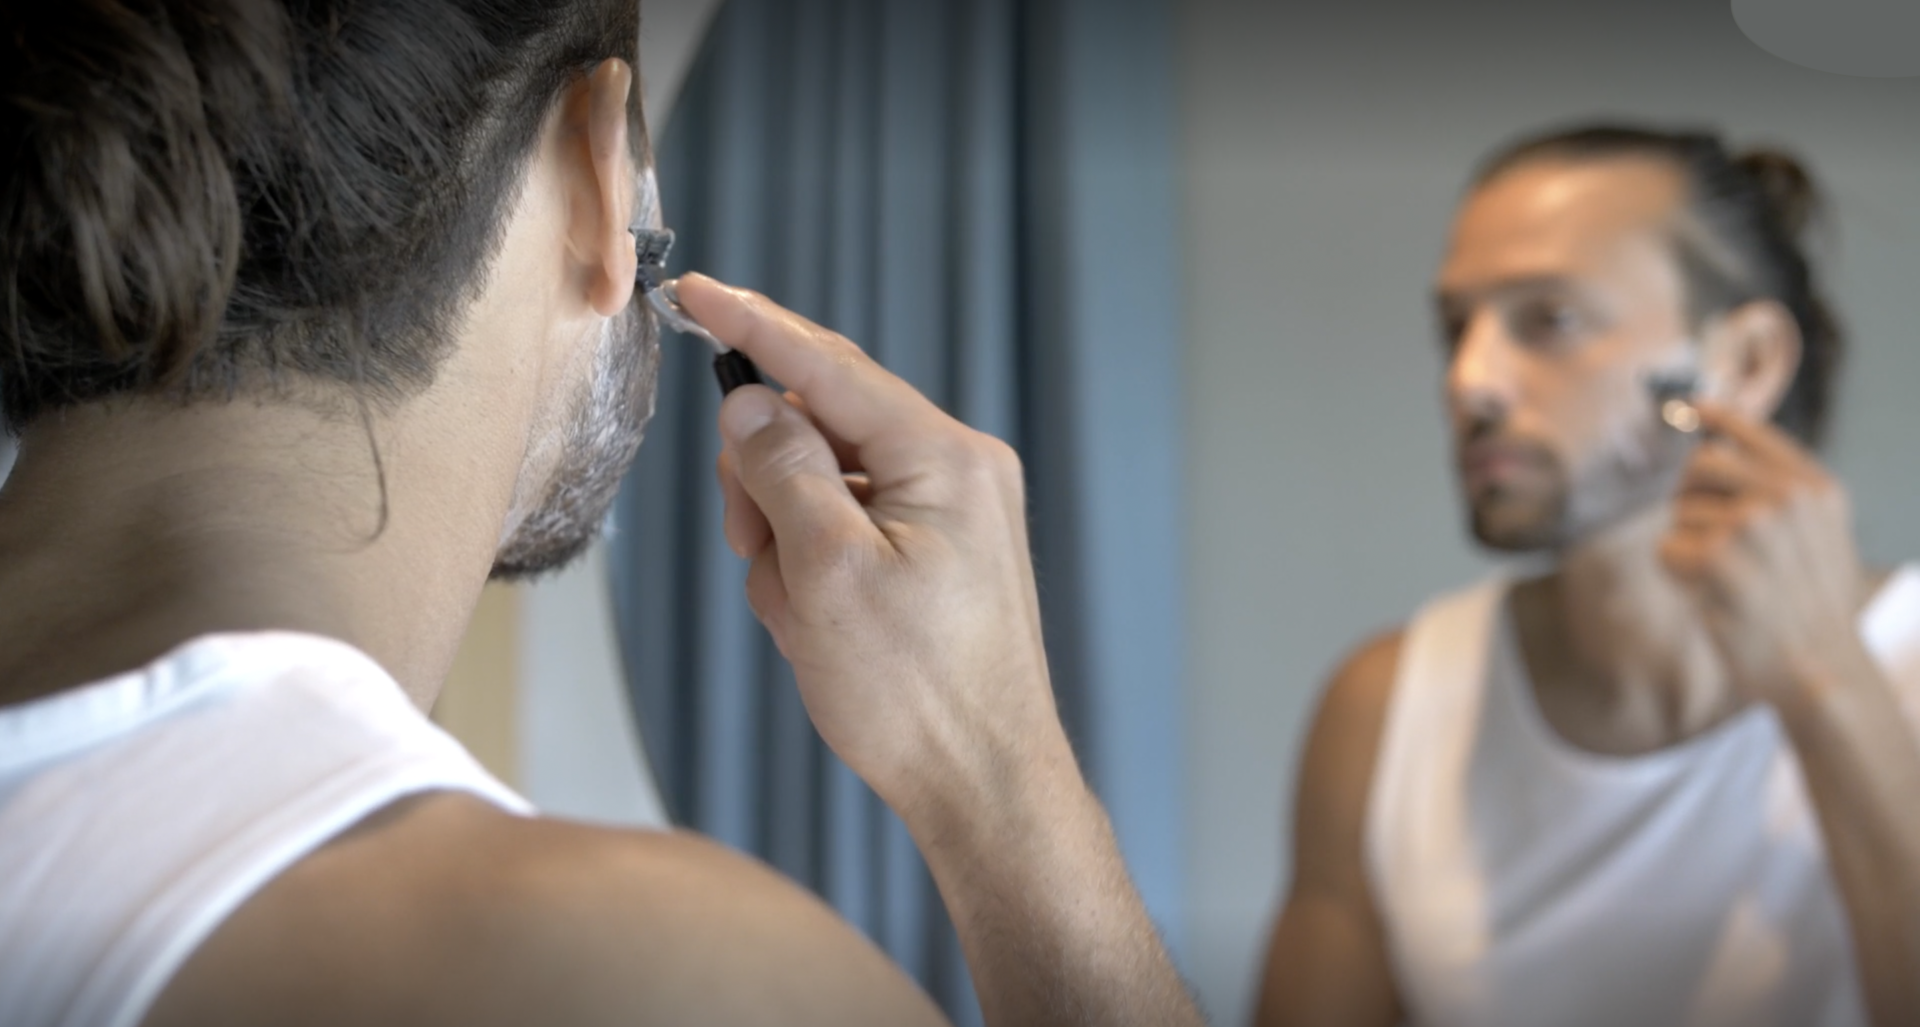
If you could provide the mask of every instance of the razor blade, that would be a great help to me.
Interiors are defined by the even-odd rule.
[[[672,229],[635,228],[638,261],[635,276],[635,284],[661,322],[675,331],[698,338],[712,348],[718,356],[732,351],[690,316],[678,300],[675,282],[666,276],[665,265],[676,238]]]
[[[1700,431],[1701,421],[1699,411],[1693,401],[1699,387],[1698,375],[1691,371],[1657,373],[1647,377],[1646,384],[1661,420],[1674,430],[1684,434],[1692,434]]]

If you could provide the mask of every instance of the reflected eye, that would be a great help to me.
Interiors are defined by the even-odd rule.
[[[1578,311],[1568,305],[1543,301],[1524,304],[1509,314],[1509,330],[1515,339],[1526,345],[1549,346],[1561,343],[1579,334],[1584,326],[1584,320]]]

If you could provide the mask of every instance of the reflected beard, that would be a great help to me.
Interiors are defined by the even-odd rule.
[[[1491,550],[1513,553],[1526,553],[1561,548],[1569,539],[1570,482],[1564,464],[1552,453],[1542,448],[1534,451],[1533,458],[1543,473],[1546,484],[1526,491],[1495,488],[1468,499],[1470,529],[1477,542]]]
[[[558,462],[540,501],[501,545],[490,573],[491,580],[522,580],[560,569],[579,557],[598,537],[652,415],[659,362],[657,329],[636,303],[608,322],[595,353],[594,372],[577,407]]]
[[[1672,433],[1657,433],[1647,439],[1623,439],[1582,464],[1576,475],[1558,455],[1544,447],[1530,447],[1531,459],[1541,471],[1542,484],[1523,490],[1492,489],[1469,499],[1470,527],[1474,538],[1485,548],[1506,553],[1560,552],[1668,500],[1686,462],[1692,440]]]

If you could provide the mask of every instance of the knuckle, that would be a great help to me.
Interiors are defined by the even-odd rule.
[[[851,338],[825,327],[814,325],[812,331],[818,342],[825,348],[834,353],[849,366],[867,363],[872,359],[861,346]]]
[[[968,428],[960,436],[956,449],[958,470],[966,487],[972,489],[989,489],[996,492],[1005,491],[1009,485],[1020,481],[1021,465],[1017,453],[1004,440]]]
[[[928,470],[927,481],[943,495],[949,492],[960,492],[971,487],[981,458],[964,434],[944,425],[926,429],[916,433],[910,446]]]
[[[943,491],[949,505],[971,508],[996,492],[998,483],[989,460],[982,451],[968,444],[957,449],[955,458],[951,463],[952,472]]]
[[[962,476],[971,481],[993,474],[993,455],[981,437],[969,430],[958,435],[952,448],[956,467]]]
[[[985,451],[985,455],[995,473],[1005,480],[1018,482],[1023,477],[1023,464],[1020,456],[1013,446],[998,437],[979,432]]]

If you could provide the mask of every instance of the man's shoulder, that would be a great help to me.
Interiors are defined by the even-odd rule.
[[[1515,583],[1498,574],[1438,594],[1426,601],[1408,620],[1370,636],[1346,654],[1327,681],[1314,722],[1314,732],[1342,734],[1357,731],[1368,736],[1375,735],[1386,715],[1402,669],[1403,658],[1410,648],[1419,648],[1418,638],[1431,641],[1436,631],[1445,634],[1465,625],[1479,631],[1489,624]]]
[[[1494,575],[1438,593],[1424,602],[1407,620],[1371,635],[1345,655],[1328,681],[1322,697],[1321,716],[1348,714],[1383,714],[1398,677],[1403,653],[1422,627],[1465,615],[1484,620],[1484,611],[1490,603],[1499,603],[1514,584],[1502,575]]]
[[[1376,723],[1384,716],[1398,672],[1401,656],[1409,626],[1402,625],[1373,634],[1349,652],[1329,679],[1316,720],[1317,729],[1365,728],[1368,723]]]
[[[215,932],[176,977],[147,1023],[154,1025],[264,1022],[447,1023],[897,1023],[938,1022],[929,1003],[882,955],[815,898],[757,862],[689,833],[623,831],[508,814],[464,796],[437,794],[397,804],[302,860],[267,886]]]
[[[1341,806],[1355,805],[1364,794],[1398,674],[1400,657],[1407,629],[1399,627],[1374,634],[1351,651],[1330,678],[1322,694],[1312,722],[1303,758],[1304,789],[1343,795]]]

